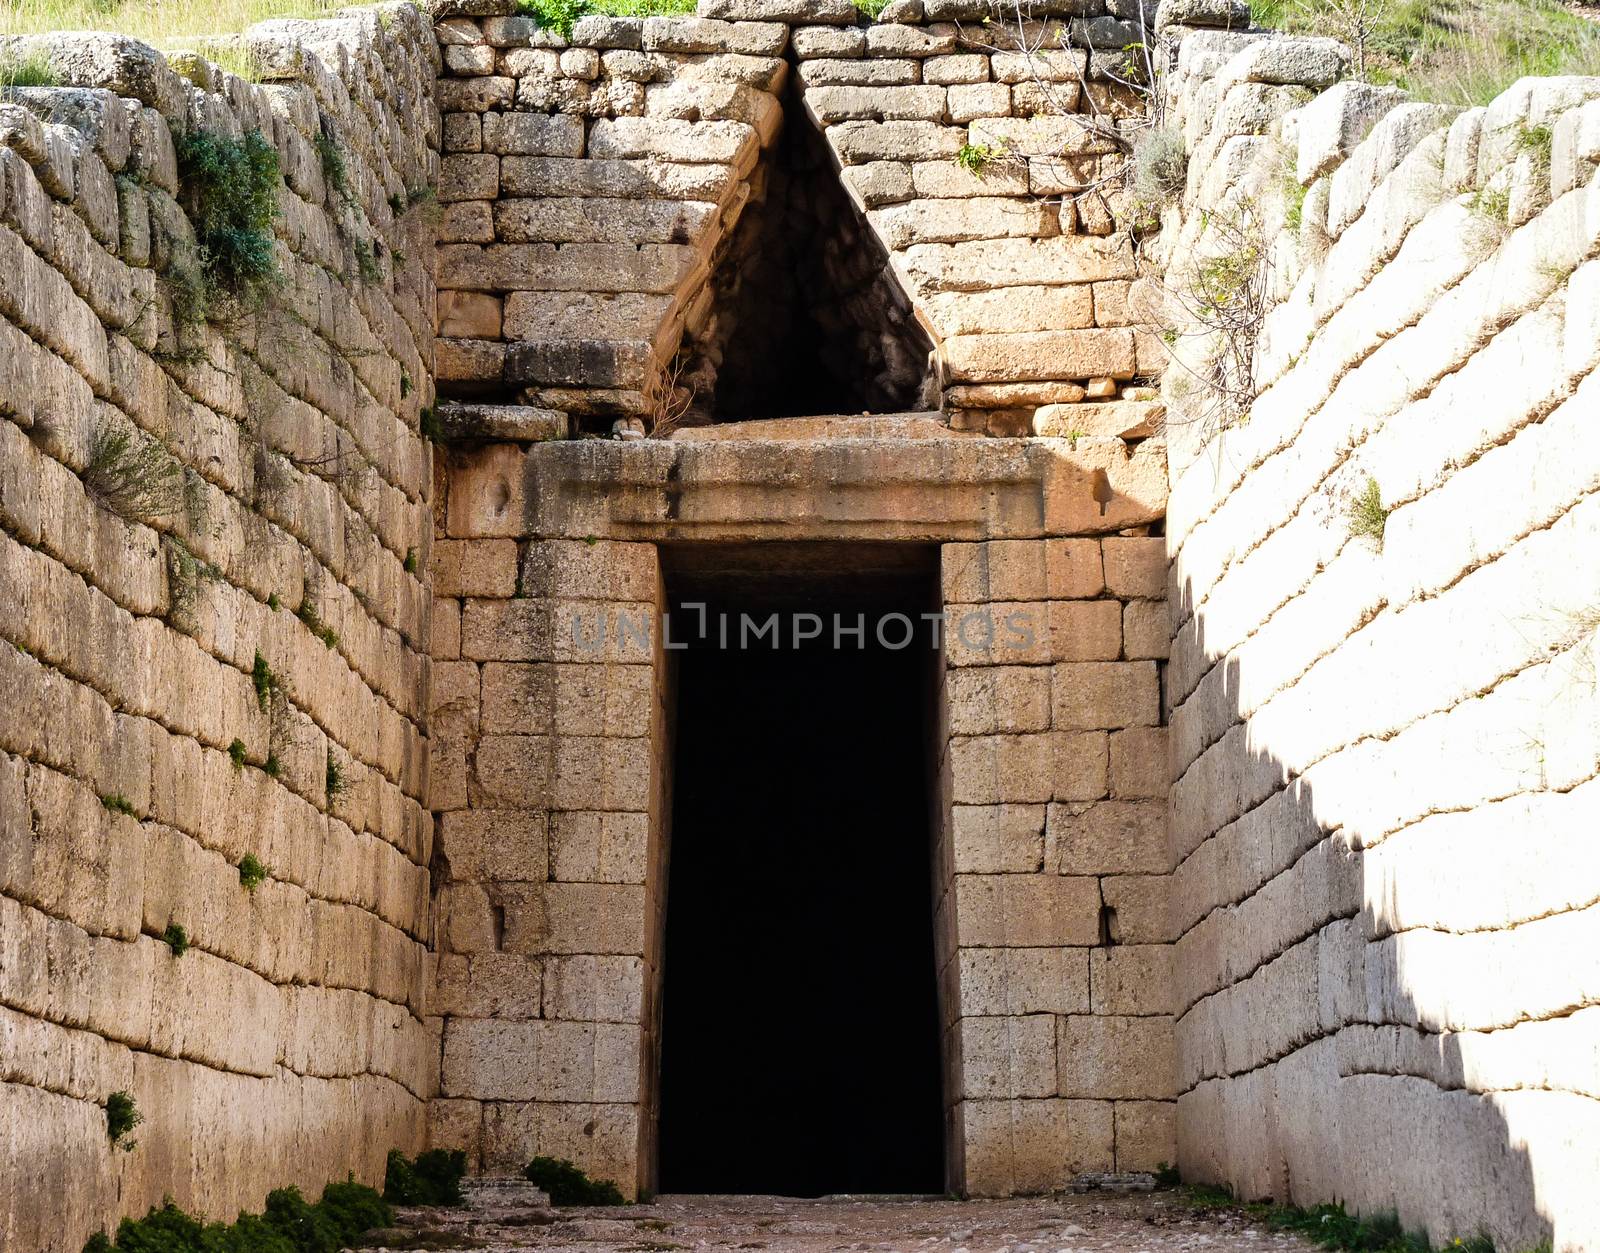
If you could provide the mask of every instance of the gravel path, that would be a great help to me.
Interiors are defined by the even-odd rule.
[[[969,1201],[888,1198],[803,1200],[783,1198],[667,1196],[652,1204],[603,1209],[551,1209],[515,1189],[494,1189],[495,1195],[477,1191],[466,1210],[402,1210],[401,1229],[375,1234],[374,1246],[393,1249],[580,1250],[586,1253],[668,1253],[675,1250],[767,1250],[778,1253],[927,1251],[931,1253],[1176,1253],[1200,1249],[1210,1253],[1297,1253],[1310,1247],[1298,1238],[1270,1231],[1240,1210],[1197,1210],[1175,1192],[1119,1194],[1096,1193],[1045,1198]]]

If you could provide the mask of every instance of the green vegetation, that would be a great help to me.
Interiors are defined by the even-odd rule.
[[[254,657],[252,672],[252,681],[260,710],[264,713],[269,710],[273,699],[279,689],[278,679],[263,656],[258,651]]]
[[[530,1161],[524,1172],[525,1177],[548,1193],[553,1204],[560,1206],[599,1206],[620,1205],[626,1201],[614,1183],[604,1180],[592,1180],[578,1167],[568,1160],[539,1156]]]
[[[1349,531],[1352,538],[1365,538],[1371,540],[1375,549],[1382,552],[1386,521],[1389,511],[1382,503],[1381,490],[1376,480],[1369,476],[1360,492],[1351,502],[1348,513]]]
[[[1177,202],[1185,189],[1188,157],[1182,133],[1174,128],[1147,130],[1135,147],[1130,185],[1133,226],[1137,229],[1150,229],[1159,225],[1162,208]]]
[[[435,443],[444,443],[446,436],[443,425],[435,408],[431,406],[423,406],[419,412],[419,432],[425,438]]]
[[[419,562],[417,551],[413,546],[407,549],[403,564],[403,568],[406,573],[411,574],[415,574],[418,572]]]
[[[326,760],[325,771],[325,784],[326,796],[330,802],[345,791],[347,785],[342,767],[330,753]]]
[[[0,89],[36,87],[52,87],[60,85],[60,78],[50,67],[47,59],[43,55],[36,54],[18,58],[0,59]]]
[[[246,759],[247,747],[241,739],[235,738],[230,744],[227,751],[235,770],[242,769]]]
[[[263,770],[269,777],[276,778],[280,776],[282,771],[281,763],[275,753],[270,753],[263,765]]]
[[[1469,205],[1472,212],[1479,216],[1499,225],[1506,225],[1509,220],[1510,198],[1509,189],[1502,187],[1482,187],[1472,195]]]
[[[129,816],[137,816],[136,811],[132,803],[120,794],[113,794],[102,797],[102,804],[108,811]]]
[[[0,7],[0,34],[46,33],[63,30],[101,30],[127,34],[158,47],[191,46],[199,39],[238,32],[257,22],[273,18],[313,18],[330,16],[344,6],[336,0],[163,0],[159,5],[143,0],[10,0]]]
[[[179,1208],[169,1199],[158,1209],[152,1208],[143,1220],[124,1219],[118,1228],[114,1244],[101,1232],[86,1242],[83,1253],[332,1253],[357,1243],[362,1232],[393,1224],[393,1209],[371,1188],[351,1181],[327,1185],[316,1205],[308,1203],[296,1187],[282,1188],[268,1194],[262,1215],[242,1213],[234,1223],[203,1223]]]
[[[107,508],[128,520],[145,522],[176,515],[183,506],[183,479],[177,463],[159,442],[137,433],[130,427],[103,421],[92,436],[88,461],[82,476],[86,490]]]
[[[458,1150],[431,1149],[419,1154],[414,1163],[398,1150],[391,1150],[388,1155],[383,1196],[386,1201],[402,1205],[428,1205],[457,1206],[466,1201],[460,1184],[467,1170],[465,1152]]]
[[[1226,1188],[1210,1185],[1192,1185],[1181,1188],[1180,1199],[1192,1208],[1204,1210],[1239,1208],[1258,1218],[1274,1230],[1297,1234],[1323,1249],[1341,1253],[1436,1253],[1425,1232],[1405,1230],[1394,1214],[1359,1216],[1348,1214],[1342,1204],[1325,1204],[1307,1208],[1263,1202],[1241,1204]],[[1487,1235],[1450,1240],[1438,1253],[1495,1253],[1495,1245]]]
[[[1331,35],[1345,40],[1356,51],[1355,75],[1372,82],[1397,84],[1424,99],[1464,106],[1486,103],[1523,75],[1600,74],[1600,27],[1555,0],[1251,0],[1253,20],[1258,24],[1296,32]]]
[[[237,865],[241,885],[247,891],[253,893],[256,889],[268,876],[268,868],[252,853],[246,853]]]
[[[954,157],[955,164],[981,180],[985,166],[1000,155],[996,149],[989,145],[976,145],[965,142]]]
[[[516,11],[520,14],[532,17],[543,27],[553,30],[565,37],[570,36],[573,27],[580,18],[591,15],[638,17],[657,15],[694,14],[696,6],[695,0],[517,0]]]
[[[267,604],[270,610],[274,612],[278,611],[281,607],[281,599],[277,593],[270,593],[267,602]]]
[[[131,1133],[144,1119],[138,1110],[136,1102],[130,1093],[120,1090],[109,1094],[105,1106],[108,1136],[114,1147],[130,1152],[138,1143],[131,1138]]]
[[[159,938],[168,945],[174,958],[181,958],[190,948],[191,941],[185,927],[176,922],[170,922]]]
[[[296,615],[319,640],[329,649],[336,647],[339,641],[339,635],[321,619],[314,601],[308,597],[303,599]]]
[[[168,271],[169,282],[179,289],[178,304],[191,316],[210,315],[219,297],[226,297],[252,308],[281,277],[277,264],[273,224],[278,215],[278,190],[282,182],[278,154],[258,129],[238,139],[198,128],[178,138],[176,144],[185,207],[196,230],[198,274],[193,264]]]
[[[321,163],[325,181],[330,190],[346,205],[354,204],[355,198],[349,177],[348,166],[342,147],[325,128],[319,128],[314,137],[314,141]]]
[[[859,13],[872,20],[877,20],[888,6],[891,0],[854,0],[855,7]]]
[[[1530,126],[1524,123],[1519,127],[1517,138],[1517,146],[1532,156],[1534,163],[1542,169],[1548,170],[1552,159],[1553,151],[1553,129],[1548,125]]]

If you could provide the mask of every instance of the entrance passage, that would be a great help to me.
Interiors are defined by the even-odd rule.
[[[919,615],[937,608],[936,550],[905,545],[760,545],[663,551],[672,606],[670,638],[690,643],[678,657],[674,791],[665,928],[659,1164],[660,1191],[814,1196],[848,1192],[935,1193],[943,1191],[943,1125],[930,876],[930,724],[936,655]],[[739,643],[741,613],[761,624],[776,612],[782,640]],[[899,643],[907,628],[896,612],[920,629],[908,647],[890,649],[876,639],[881,620],[888,643]],[[865,624],[865,644],[833,633],[836,614],[845,629]],[[821,636],[793,646],[814,624],[804,613],[821,619]]]

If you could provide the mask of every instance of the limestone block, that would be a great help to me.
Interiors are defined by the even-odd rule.
[[[566,244],[540,243],[495,244],[485,247],[462,244],[441,246],[437,251],[437,280],[441,287],[486,291],[557,290],[665,293],[674,291],[702,261],[697,249],[679,244],[623,244],[606,242]]]
[[[601,53],[601,69],[605,76],[625,81],[647,83],[659,78],[663,71],[660,59],[632,50],[614,50]]]
[[[639,738],[616,739],[564,736],[555,740],[555,759],[551,803],[553,808],[565,810],[600,810],[645,811],[649,805],[652,757],[650,741]],[[480,760],[484,748],[480,743]]]
[[[488,153],[457,153],[442,158],[438,198],[445,203],[464,200],[491,200],[499,193],[499,160],[495,155]]]
[[[965,133],[959,128],[942,126],[934,122],[900,121],[873,122],[851,121],[829,128],[828,137],[843,164],[849,166],[875,161],[909,161],[931,157],[953,157],[965,141]],[[880,64],[884,63],[859,62],[843,64]]]
[[[623,118],[596,120],[589,133],[589,152],[594,157],[602,159],[656,158],[661,160],[738,165],[749,157],[759,144],[754,129],[745,123],[731,121],[691,122],[668,118]]]
[[[649,831],[649,815],[640,813],[574,811],[552,814],[550,837],[551,878],[556,881],[642,884],[646,879]]]
[[[951,242],[1015,236],[1040,237],[1056,234],[1057,228],[1054,206],[1018,199],[999,197],[976,197],[964,199],[921,199],[870,213],[870,220],[887,247],[898,250],[911,244],[941,241]],[[974,344],[963,344],[959,359],[966,362],[981,356],[987,363],[991,355],[974,350]],[[953,360],[959,350],[948,346]],[[993,350],[995,345],[984,342],[982,347]]]
[[[1094,803],[1056,804],[1050,807],[1045,839],[1045,864],[1062,874],[1165,873],[1170,865],[1165,836],[1165,802],[1158,800],[1136,801],[1109,800]]]
[[[1053,725],[1059,730],[1156,726],[1159,721],[1159,681],[1155,662],[1113,662],[1086,661],[1061,664],[1055,667],[1052,685],[1053,707]],[[1117,602],[1080,602],[1089,605],[1113,604]]]
[[[925,198],[1023,197],[1029,193],[1027,170],[1023,163],[998,161],[986,164],[981,170],[971,171],[952,161],[919,161],[909,167],[916,195]]]
[[[465,656],[477,661],[542,661],[553,657],[552,616],[548,602],[525,597],[510,600],[470,599],[464,602],[462,621],[462,649]]]
[[[1244,31],[1251,26],[1249,6],[1241,0],[1162,0],[1156,11],[1155,26],[1159,32],[1171,25]]]
[[[1317,37],[1291,36],[1259,40],[1248,44],[1228,61],[1217,75],[1216,82],[1222,94],[1235,83],[1248,82],[1304,86],[1319,90],[1330,86],[1343,76],[1349,65],[1350,51],[1336,39]]]
[[[1053,659],[1053,652],[1048,603],[1042,602],[997,602],[976,605],[946,605],[945,657],[948,666],[1042,665]]]
[[[804,101],[809,114],[823,126],[847,120],[916,120],[939,122],[946,120],[946,89],[936,86],[870,87],[851,86],[813,86],[805,94]]]
[[[441,949],[456,954],[490,952],[497,948],[497,938],[488,896],[484,888],[478,885],[450,885],[437,890],[434,901],[435,926]]]
[[[1055,1017],[1047,1013],[1026,1016],[962,1018],[956,1028],[961,1038],[962,1097],[1035,1097],[1056,1095]]]
[[[1049,639],[1049,655],[1052,659],[1071,662],[1112,659],[1121,655],[1121,605],[1113,600],[1049,601],[1046,607]],[[1061,709],[1058,679],[1057,709]],[[1099,699],[1103,693],[1097,690],[1094,698]]]
[[[1107,737],[1100,732],[1058,732],[1053,735],[1054,800],[1063,801],[1092,801],[1107,795]]]
[[[1075,236],[1040,239],[1007,239],[948,244],[934,243],[913,245],[904,252],[901,264],[912,285],[920,292],[983,292],[1018,286],[1059,286],[1109,279],[1134,277],[1133,259],[1126,242],[1108,238]]]
[[[463,77],[492,75],[496,62],[495,50],[486,44],[472,45],[448,45],[441,49],[446,71]]]
[[[577,158],[583,155],[584,139],[584,125],[580,118],[560,114],[550,115],[520,113],[484,114],[482,121],[482,144],[485,151],[503,154]]]
[[[470,800],[474,807],[548,808],[551,802],[552,784],[551,742],[547,737],[532,735],[487,735],[480,738],[473,758],[468,782]]]
[[[889,161],[876,161],[842,169],[840,178],[858,205],[869,208],[911,199],[915,193],[913,188],[910,167],[899,162]]]
[[[951,811],[952,837],[955,867],[958,873],[977,873],[1038,872],[1043,868],[1045,819],[1045,807],[1041,805],[1010,805],[976,806],[956,805]]]
[[[506,242],[586,242],[669,243],[695,239],[720,214],[717,205],[692,201],[644,201],[598,198],[501,199],[494,207],[496,238]]]
[[[615,160],[521,157],[506,156],[501,166],[502,192],[508,196],[594,196],[652,198],[720,202],[734,182],[733,167],[723,164],[695,164],[653,160]]]
[[[436,661],[460,657],[460,625],[461,615],[460,602],[448,599],[433,600],[431,619],[431,650]]]
[[[1051,738],[1043,735],[961,737],[953,739],[950,744],[953,796],[956,803],[984,805],[1046,801],[1053,797]]]
[[[1167,606],[1161,601],[1132,601],[1124,606],[1123,629],[1123,656],[1128,659],[1165,659],[1169,652],[1169,628]]]
[[[1173,971],[1176,950],[1171,945],[1114,945],[1089,951],[1089,997],[1095,1015],[1163,1015],[1172,1013],[1174,1000]]]
[[[492,110],[503,110],[511,108],[516,88],[516,79],[504,76],[487,75],[479,77],[439,80],[437,90],[439,108],[444,112],[486,113]]]
[[[1113,1160],[1112,1104],[1104,1101],[1026,1099],[1018,1100],[968,1100],[962,1102],[967,1189],[975,1196],[1060,1192],[1080,1173],[1109,1170]]]
[[[502,301],[500,297],[484,293],[444,290],[438,294],[438,331],[440,335],[456,338],[481,339],[499,339],[502,331]]]
[[[1124,599],[1139,598],[1160,599],[1165,596],[1167,565],[1165,539],[1158,537],[1107,536],[1102,542],[1107,588],[1115,595]]]
[[[950,337],[942,347],[951,378],[965,381],[994,382],[1034,379],[1077,378],[1096,376],[1131,377],[1136,369],[1132,331],[1124,329],[1085,329]],[[915,231],[908,231],[907,238],[915,237]],[[954,202],[965,207],[970,202]]]
[[[542,811],[467,810],[444,814],[439,825],[439,851],[447,860],[449,879],[457,881],[544,881],[547,873],[547,819]]]
[[[942,335],[949,337],[1040,331],[1052,332],[1092,327],[1092,299],[1088,285],[1061,287],[1010,287],[994,291],[941,293],[928,299],[926,312]],[[1022,392],[995,392],[996,399],[1015,397],[1020,405],[1029,403]],[[962,388],[964,396],[973,389]],[[1007,381],[996,386],[1013,386]],[[1074,395],[1081,400],[1081,388]]]
[[[1088,1012],[1090,997],[1088,956],[1097,951],[1079,948],[967,948],[959,949],[959,1012],[963,1017]]]
[[[506,916],[502,949],[529,955],[560,954],[605,954],[642,956],[644,951],[644,890],[642,886],[614,884],[554,883],[540,886],[519,886],[498,891]]]
[[[965,124],[981,118],[1006,117],[1012,112],[1012,88],[1004,83],[979,82],[970,84],[953,85],[948,90],[948,119],[955,124]]]
[[[1165,1016],[1139,1017],[1072,1015],[1058,1019],[1057,1053],[1061,1094],[1081,1097],[1169,1099],[1176,1095],[1175,1047],[1172,1020]]]
[[[992,601],[1019,601],[1046,599],[1046,544],[1038,541],[1001,540],[974,544],[945,544],[941,550],[941,578],[943,599],[948,604],[979,604]],[[1095,541],[1078,541],[1093,545]]]
[[[571,1160],[593,1178],[616,1182],[626,1198],[634,1195],[640,1130],[638,1108],[631,1104],[499,1102],[484,1107],[483,1158],[486,1171],[513,1176],[521,1171],[533,1155],[545,1155]]]
[[[1092,539],[1065,538],[1047,540],[1045,544],[1046,594],[1050,600],[1081,599],[1098,596],[1104,589],[1104,583],[1100,541]]]
[[[535,1020],[541,1016],[542,981],[540,964],[515,954],[480,952],[470,956],[442,955],[439,964],[436,999],[431,1007],[440,1013],[471,1018],[492,1018],[515,1021]]]
[[[442,145],[445,153],[468,152],[478,152],[482,150],[482,122],[479,115],[470,113],[452,113],[445,116],[443,120]]]
[[[1114,1105],[1115,1167],[1118,1172],[1152,1171],[1177,1161],[1176,1134],[1176,1102],[1118,1101]]]
[[[1023,117],[1014,116],[976,119],[968,125],[968,142],[1011,158],[1044,159],[1102,155],[1116,150],[1114,145],[1071,115],[1051,114]]]
[[[864,31],[856,27],[807,26],[794,29],[791,35],[791,47],[800,60],[861,57],[866,51],[866,36]]]
[[[1114,732],[1110,738],[1111,792],[1113,797],[1124,799],[1165,798],[1170,779],[1168,767],[1166,732],[1164,727],[1145,726]]]
[[[440,206],[439,243],[469,242],[474,243],[488,243],[494,240],[494,230],[490,203],[482,201],[464,201]]]
[[[671,53],[731,53],[759,56],[775,56],[781,54],[788,41],[788,28],[781,22],[755,21],[728,22],[714,19],[674,16],[670,17],[649,17],[644,20],[641,46],[644,50]]]
[[[1303,186],[1308,186],[1316,179],[1333,171],[1364,138],[1382,116],[1409,98],[1401,89],[1356,82],[1336,83],[1296,113],[1295,133],[1297,141],[1296,177]]]
[[[955,879],[957,937],[960,947],[1003,948],[1041,948],[1094,945],[1099,935],[1100,892],[1096,880],[1090,877],[1066,877],[1049,874],[958,875]]]
[[[1101,879],[1101,888],[1105,903],[1113,911],[1109,923],[1111,937],[1115,944],[1169,944],[1174,938],[1168,916],[1169,879],[1164,875],[1118,875]]]
[[[728,120],[746,123],[754,128],[761,146],[766,147],[771,144],[782,122],[781,106],[772,94],[737,82],[703,82],[676,81],[657,85],[646,88],[646,114],[695,121]]]
[[[704,0],[699,9],[701,16],[730,20],[759,20],[799,24],[826,24],[852,25],[858,21],[859,14],[851,0]]]
[[[592,1099],[602,1087],[615,1083],[615,1078],[596,1071],[597,1030],[595,1024],[554,1021],[521,1022],[456,1018],[445,1022],[441,1091],[444,1096],[510,1101],[540,1098],[569,1101]]]
[[[591,82],[599,76],[601,65],[599,52],[592,48],[580,47],[567,48],[560,54],[559,65],[561,73],[565,76]]]
[[[914,60],[817,59],[802,61],[799,66],[800,77],[806,87],[836,85],[883,87],[911,85],[920,82],[919,63]],[[830,141],[837,142],[835,136],[829,135]]]
[[[585,955],[551,957],[544,960],[543,1015],[548,1019],[569,1019],[594,1022],[637,1023],[640,1019],[645,974],[642,959],[630,956]]]
[[[1165,409],[1159,402],[1107,401],[1102,403],[1075,403],[1043,405],[1033,414],[1033,434],[1077,440],[1085,438],[1144,439],[1154,435]],[[1116,386],[1111,379],[1102,379],[1100,390],[1111,392]],[[1137,357],[1137,335],[1134,339],[1136,369],[1140,363]]]
[[[926,28],[888,23],[874,23],[866,28],[866,54],[870,57],[905,57],[918,58],[945,55],[955,52],[959,41],[956,27],[948,23]]]
[[[1050,722],[1049,670],[1045,667],[1003,666],[951,670],[946,677],[951,732],[960,735],[980,735],[1002,733],[1020,733],[1048,730]]]
[[[643,23],[640,19],[599,14],[585,14],[574,23],[571,43],[575,46],[611,50],[632,50],[641,47]]]

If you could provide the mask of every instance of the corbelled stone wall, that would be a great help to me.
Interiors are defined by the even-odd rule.
[[[1031,4],[1027,21],[993,20],[983,3],[898,3],[869,25],[848,0],[714,0],[696,18],[581,18],[568,39],[514,14],[444,18],[438,26],[447,74],[440,87],[445,149],[440,267],[440,387],[449,394],[565,410],[606,431],[616,416],[654,421],[673,412],[672,393],[702,418],[720,354],[733,310],[716,297],[738,285],[718,270],[746,263],[732,228],[767,197],[772,153],[782,125],[816,125],[888,267],[883,282],[897,286],[935,348],[930,374],[957,427],[1005,435],[1121,433],[1140,424],[1138,411],[1064,408],[1085,400],[1150,399],[1138,379],[1161,369],[1159,342],[1137,331],[1129,300],[1135,253],[1112,217],[1121,207],[1119,125],[1139,108],[1124,50],[1142,39],[1140,24],[1079,1]],[[906,349],[876,352],[861,339],[861,370],[898,370]],[[894,302],[876,301],[881,326]],[[781,97],[799,101],[786,121]]]
[[[258,26],[247,39],[266,81],[249,83],[191,56],[170,59],[116,35],[0,40],[0,56],[42,55],[66,86],[6,91],[0,103],[0,833],[0,1247],[77,1251],[92,1232],[171,1197],[215,1219],[258,1208],[267,1190],[295,1182],[313,1196],[334,1177],[381,1181],[386,1150],[422,1146],[425,1104],[436,1088],[438,1033],[428,1022],[431,817],[426,809],[431,453],[417,426],[432,389],[431,226],[411,202],[437,178],[436,49],[429,24],[409,5],[387,5],[333,21]],[[172,277],[195,243],[173,140],[200,129],[227,136],[259,128],[282,162],[275,254],[283,279],[257,312],[194,326],[174,313]],[[112,1146],[105,1105],[115,1092],[131,1094],[143,1119],[132,1152]],[[240,881],[247,854],[267,869],[252,891]],[[176,923],[189,937],[182,956],[161,937]]]
[[[1367,1214],[1390,1210],[1441,1239],[1487,1231],[1501,1248],[1592,1248],[1600,1237],[1600,990],[1594,965],[1600,929],[1594,838],[1600,752],[1596,667],[1600,654],[1600,378],[1600,79],[1524,79],[1487,106],[1456,112],[1361,83],[1332,86],[1344,54],[1327,43],[1206,33],[1185,40],[1169,96],[1190,153],[1188,187],[1168,216],[1166,285],[1180,292],[1196,266],[1238,254],[1241,222],[1270,256],[1249,420],[1227,422],[1188,370],[1169,373],[1173,485],[1168,532],[1175,631],[1170,668],[1179,1160],[1186,1176],[1304,1203],[1337,1198]],[[1204,364],[1206,336],[1196,335],[1190,366]]]

